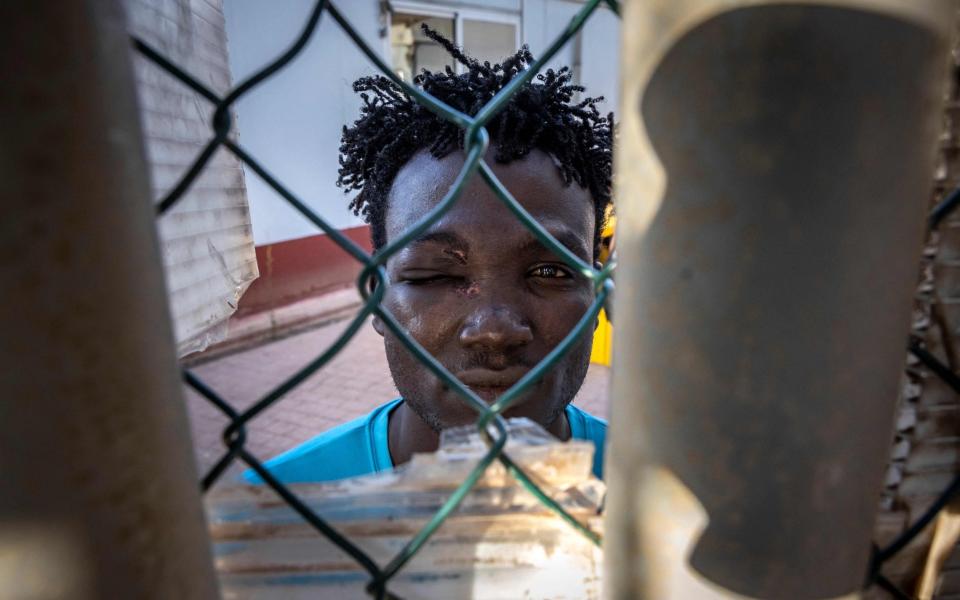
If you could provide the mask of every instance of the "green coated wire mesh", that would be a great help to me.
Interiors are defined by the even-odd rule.
[[[139,53],[216,106],[212,121],[213,136],[169,193],[156,206],[160,217],[182,198],[216,151],[223,145],[303,216],[364,267],[356,283],[365,303],[343,332],[328,349],[242,412],[235,410],[230,403],[188,370],[182,372],[185,382],[226,415],[230,422],[222,434],[227,450],[202,479],[202,490],[207,491],[236,459],[248,464],[284,501],[319,532],[357,561],[370,575],[366,590],[376,598],[394,598],[387,588],[390,581],[456,509],[491,464],[498,461],[542,503],[593,543],[601,545],[601,537],[567,512],[545,492],[504,452],[508,432],[502,413],[519,401],[524,391],[544,376],[590,327],[612,292],[613,261],[599,270],[583,261],[552,237],[509,193],[483,158],[490,139],[485,127],[522,87],[572,39],[602,4],[619,16],[621,4],[616,0],[588,0],[532,66],[504,86],[474,117],[463,113],[401,80],[376,52],[372,50],[331,1],[317,0],[299,36],[285,52],[222,97],[138,38],[131,40]],[[266,469],[261,461],[245,448],[246,427],[253,419],[329,362],[354,336],[368,317],[376,314],[409,351],[477,412],[477,428],[489,450],[424,527],[385,566],[377,563],[311,509]],[[239,98],[280,71],[301,52],[326,13],[382,73],[428,109],[464,130],[466,160],[459,174],[439,204],[396,239],[371,256],[307,206],[240,145],[228,137],[231,127],[230,107]],[[490,406],[486,404],[419,345],[381,304],[386,283],[385,262],[431,226],[456,203],[468,180],[479,176],[512,213],[546,247],[593,283],[595,297],[590,307],[564,339],[545,358]],[[959,476],[921,518],[884,549],[876,548],[866,585],[877,584],[897,597],[908,597],[880,573],[880,567],[913,539],[960,490]],[[913,353],[960,394],[960,378],[921,347],[911,347]],[[960,189],[935,209],[932,227],[959,204]]]
[[[588,0],[561,33],[532,66],[510,82],[474,116],[457,111],[427,93],[400,80],[382,58],[369,47],[331,1],[318,0],[298,37],[283,54],[222,97],[138,38],[133,40],[136,50],[216,106],[212,122],[213,136],[188,170],[156,207],[161,216],[178,202],[220,146],[227,148],[308,220],[363,266],[357,284],[365,303],[338,339],[324,352],[243,412],[236,411],[229,402],[189,371],[184,371],[185,381],[231,420],[223,435],[227,451],[202,479],[203,490],[209,489],[235,459],[245,462],[286,502],[321,533],[361,564],[371,577],[366,590],[377,598],[392,597],[387,588],[390,579],[410,560],[457,507],[491,464],[498,460],[536,498],[591,541],[600,546],[600,536],[564,510],[503,452],[508,437],[503,412],[518,402],[524,391],[544,376],[593,324],[611,293],[613,262],[598,270],[580,259],[541,227],[500,182],[483,158],[489,139],[485,126],[510,100],[577,33],[602,3],[619,15],[619,3],[615,0]],[[409,351],[478,413],[477,427],[489,450],[430,520],[386,565],[377,565],[369,556],[298,499],[296,495],[266,469],[261,461],[245,449],[245,428],[250,421],[323,366],[344,347],[370,315],[377,315]],[[231,127],[230,107],[237,99],[285,67],[308,43],[324,13],[334,20],[364,55],[384,74],[400,86],[412,99],[465,130],[465,165],[439,204],[400,236],[370,256],[302,202],[240,145],[227,137]],[[467,182],[478,175],[541,243],[593,283],[595,297],[590,307],[565,338],[537,365],[490,406],[483,401],[419,345],[381,304],[386,282],[384,266],[387,260],[441,218],[458,200]]]

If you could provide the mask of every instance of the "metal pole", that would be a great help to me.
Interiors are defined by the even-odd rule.
[[[607,460],[606,586],[610,598],[825,598],[857,596],[865,578],[883,468],[889,450],[895,402],[904,359],[947,61],[954,2],[915,0],[828,0],[785,3],[755,0],[635,0],[625,6],[621,140],[618,152],[618,286],[611,437]]]
[[[122,13],[116,1],[38,2],[19,0],[0,4],[0,60],[4,80],[0,90],[0,215],[0,281],[3,289],[0,323],[0,598],[104,598],[209,599],[217,595],[175,357],[128,54],[129,45]]]

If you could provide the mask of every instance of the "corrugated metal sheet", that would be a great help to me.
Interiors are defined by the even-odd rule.
[[[960,399],[950,387],[911,356],[907,361],[896,429],[876,533],[876,541],[882,547],[916,521],[949,484],[960,466]],[[960,324],[960,215],[953,215],[930,235],[921,266],[916,298],[912,336],[921,340],[936,357],[955,371],[960,371],[956,358],[960,349],[957,344]],[[942,134],[931,202],[931,208],[960,183],[960,48],[954,46],[954,76],[946,100]],[[934,527],[930,526],[916,539],[884,566],[884,573],[907,593],[913,594],[929,552]],[[954,598],[956,573],[942,580],[937,598]],[[874,588],[868,598],[888,597]],[[957,568],[948,563],[945,572]]]
[[[495,461],[459,507],[389,583],[390,592],[402,598],[434,599],[467,598],[479,599],[534,598],[585,600],[601,598],[601,549],[548,510]],[[363,568],[305,521],[266,486],[222,486],[207,496],[206,504],[216,566],[225,598],[276,600],[327,598],[364,599],[372,597],[363,590],[369,577]],[[468,474],[487,449],[472,425],[456,430],[445,430],[438,453],[415,455],[412,461],[395,471],[335,482],[291,485],[298,497],[377,563],[384,566],[414,536]],[[593,444],[582,441],[559,442],[530,420],[513,418],[507,448],[511,457],[539,482],[568,513],[597,533],[603,525],[597,512],[606,489],[603,483],[592,476]]]
[[[227,320],[235,311],[240,297],[258,274],[243,172],[239,161],[221,148],[181,201],[158,221],[179,356],[199,351],[225,337]],[[212,135],[210,125],[214,108],[205,100],[141,57],[135,56],[134,66],[155,199],[160,199],[174,186]],[[129,29],[219,93],[225,93],[231,85],[222,4],[221,0],[126,0]]]

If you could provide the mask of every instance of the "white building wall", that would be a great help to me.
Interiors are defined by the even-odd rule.
[[[601,112],[612,111],[619,116],[619,76],[620,68],[619,55],[621,30],[619,17],[607,8],[603,7],[598,9],[584,27],[581,48],[581,64],[580,81],[587,89],[587,93],[592,96],[605,96],[605,101],[599,108]]]
[[[341,127],[354,121],[359,113],[359,99],[350,88],[355,78],[374,73],[376,68],[352,44],[326,13],[309,45],[295,61],[256,90],[239,101],[237,108],[241,143],[300,198],[339,229],[363,223],[346,209],[349,199],[336,185]],[[225,0],[225,12],[231,71],[238,82],[283,51],[299,33],[315,3],[311,0],[285,0],[276,3],[259,0]],[[603,95],[608,99],[600,110],[617,110],[619,20],[607,8],[600,8],[586,25],[579,43],[567,45],[549,65],[553,67],[576,64],[576,47],[580,54],[580,79],[592,96]],[[416,4],[476,13],[492,11],[521,18],[521,39],[538,56],[563,29],[584,3],[580,0],[416,0]],[[268,244],[318,234],[316,229],[286,205],[254,174],[248,172],[247,185],[256,245]],[[379,0],[350,0],[336,5],[369,45],[389,61],[386,41],[379,35],[382,25]]]
[[[350,124],[358,117],[360,100],[352,91],[351,84],[356,78],[374,72],[373,64],[357,50],[328,14],[324,14],[309,44],[293,62],[237,103],[240,143],[292,192],[338,229],[363,223],[347,209],[349,198],[336,184],[341,130],[344,124]],[[283,52],[300,33],[314,4],[315,0],[284,0],[280,2],[266,2],[262,0],[225,0],[225,10],[231,69],[236,80],[241,81]],[[318,234],[318,229],[294,211],[261,180],[248,170],[247,185],[256,245],[262,245]],[[337,7],[369,44],[383,55],[385,47],[379,33],[379,2],[375,0],[352,0],[337,3]]]
[[[619,68],[620,20],[608,8],[602,6],[594,12],[581,31],[579,41],[570,40],[546,66],[554,69],[579,64],[580,68],[576,73],[580,83],[586,87],[588,96],[604,96],[606,102],[598,107],[603,112],[611,111],[618,113],[619,88],[618,84]],[[535,57],[539,57],[564,29],[584,4],[582,0],[523,0],[522,18],[524,43],[528,44]]]

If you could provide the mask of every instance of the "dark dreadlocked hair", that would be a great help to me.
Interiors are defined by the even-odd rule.
[[[594,245],[596,255],[608,205],[611,201],[613,115],[601,116],[595,105],[604,97],[588,98],[576,104],[570,103],[574,93],[586,91],[584,87],[573,84],[569,66],[555,71],[550,69],[523,86],[487,125],[497,162],[506,163],[523,158],[537,148],[552,157],[565,183],[575,182],[590,192],[594,201],[596,218]],[[349,204],[355,215],[362,215],[370,225],[373,247],[378,250],[386,244],[385,219],[390,188],[399,170],[418,150],[427,149],[435,158],[441,158],[456,150],[464,148],[466,131],[421,106],[388,78],[378,75],[359,78],[352,86],[363,100],[360,117],[351,128],[343,127],[338,185],[347,191],[362,190]],[[442,74],[425,70],[414,78],[414,85],[459,111],[474,116],[510,81],[535,61],[526,45],[500,64],[482,63],[468,56],[450,41],[423,24],[425,34],[445,48],[454,59],[466,67],[466,72],[458,75],[448,66]]]

